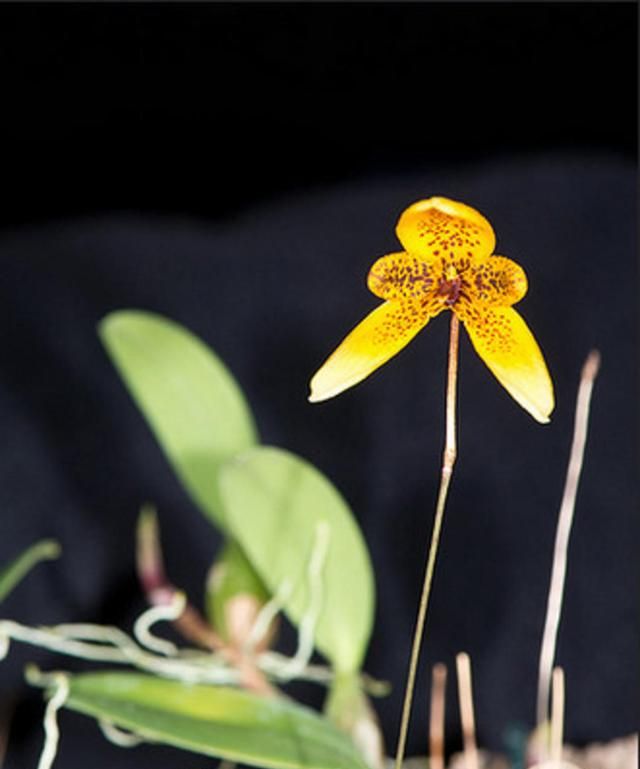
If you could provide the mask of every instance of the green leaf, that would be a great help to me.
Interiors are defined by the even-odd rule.
[[[4,600],[13,589],[31,570],[36,565],[41,561],[55,559],[59,557],[61,549],[58,543],[53,540],[41,540],[31,546],[4,568],[0,570],[0,602]]]
[[[220,491],[228,527],[271,592],[275,594],[288,582],[292,590],[284,598],[284,610],[295,625],[314,608],[312,581],[309,576],[314,556],[320,559],[323,532],[328,535],[327,548],[320,570],[320,609],[315,630],[315,645],[332,663],[338,671],[353,672],[361,667],[372,628],[374,604],[374,586],[372,569],[365,543],[347,503],[328,479],[309,463],[288,452],[273,447],[255,447],[225,464],[220,471]]]
[[[385,752],[382,731],[376,714],[366,694],[363,690],[360,676],[350,673],[336,675],[332,681],[330,691],[324,709],[325,714],[333,724],[350,736],[370,766],[380,768],[385,766]]]
[[[70,694],[65,707],[107,721],[149,740],[240,763],[266,767],[305,769],[366,769],[366,765],[349,739],[328,722],[312,711],[287,700],[261,697],[237,689],[190,684],[134,673],[101,672],[71,676],[70,681]]]
[[[111,313],[99,325],[100,338],[135,401],[141,410],[174,470],[195,502],[212,520],[222,527],[216,480],[218,468],[226,459],[258,442],[253,419],[241,389],[219,358],[197,337],[180,325],[164,317],[143,311],[128,310]]]
[[[261,608],[270,598],[264,584],[247,559],[239,545],[228,539],[208,573],[205,595],[205,607],[208,620],[225,641],[240,646],[247,640],[243,636],[250,630]]]

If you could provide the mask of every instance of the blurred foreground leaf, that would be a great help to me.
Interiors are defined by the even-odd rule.
[[[230,457],[256,443],[257,435],[253,419],[241,389],[219,358],[198,338],[182,326],[164,317],[143,311],[128,310],[111,313],[100,323],[99,332],[101,340],[177,475],[198,506],[219,525],[223,527],[218,499],[216,478],[219,465]]]
[[[287,767],[303,769],[367,769],[362,759],[348,738],[312,711],[284,700],[260,697],[237,689],[188,684],[141,674],[104,672],[71,676],[70,681],[70,694],[65,707],[112,723],[119,727],[130,730],[146,739],[245,764],[268,767]]]
[[[269,595],[262,581],[245,556],[241,548],[233,540],[227,540],[208,574],[205,596],[205,607],[208,620],[225,641],[241,649],[249,638],[260,611],[269,599]],[[268,647],[275,628],[273,622],[266,635],[257,646],[257,651],[263,651]]]
[[[350,673],[336,675],[332,681],[330,691],[324,709],[325,715],[342,731],[350,735],[360,752],[365,758],[370,767],[380,769],[385,766],[385,752],[382,732],[375,712],[366,693],[363,691],[360,676]]]
[[[13,589],[29,572],[35,565],[44,560],[50,560],[59,557],[61,549],[58,543],[53,540],[41,540],[31,546],[15,559],[0,571],[0,602],[4,600],[5,598]]]
[[[270,447],[255,447],[225,464],[220,470],[220,490],[228,529],[239,543],[264,582],[274,595],[287,583],[291,588],[281,596],[285,612],[296,626],[314,606],[314,587],[309,575],[314,557],[322,546],[322,531],[326,531],[326,552],[319,567],[319,612],[314,634],[315,645],[333,664],[338,672],[356,672],[362,664],[372,627],[374,600],[373,573],[365,543],[348,505],[330,481],[309,463],[286,451]]]

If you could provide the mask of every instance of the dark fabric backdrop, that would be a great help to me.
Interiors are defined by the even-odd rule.
[[[365,383],[331,402],[313,406],[306,402],[308,378],[342,337],[378,301],[366,291],[365,276],[374,258],[398,247],[392,229],[405,205],[436,193],[464,201],[484,212],[498,233],[498,252],[518,260],[529,274],[530,293],[519,306],[545,352],[556,387],[557,407],[550,426],[539,426],[506,395],[463,338],[461,356],[459,453],[442,540],[409,753],[425,752],[427,668],[465,649],[472,657],[480,743],[500,749],[508,726],[533,724],[537,665],[556,520],[568,455],[579,370],[590,347],[600,348],[604,363],[595,391],[590,435],[572,539],[558,658],[567,674],[567,739],[579,743],[627,734],[637,726],[638,626],[636,167],[636,5],[627,3],[3,5],[0,9],[0,69],[3,81],[0,323],[0,475],[1,563],[41,536],[56,537],[65,547],[61,561],[39,567],[3,606],[1,615],[32,623],[95,621],[129,627],[144,605],[133,573],[133,535],[139,505],[150,498],[158,505],[170,573],[197,601],[219,539],[186,498],[100,347],[94,328],[107,311],[128,306],[158,311],[184,323],[216,349],[245,388],[264,441],[290,449],[315,462],[343,491],[360,522],[376,569],[378,606],[367,671],[394,684],[392,696],[377,703],[390,752],[394,748],[406,665],[438,478],[442,439],[447,323],[439,317],[400,356]],[[22,667],[29,659],[49,668],[80,669],[79,663],[15,645],[0,668],[4,710],[14,710],[7,767],[35,766],[41,743],[42,701],[23,681]],[[125,751],[106,743],[93,723],[76,714],[63,714],[59,766],[111,766],[214,766],[198,757],[154,746]],[[453,689],[449,698],[448,747],[460,744]],[[297,693],[319,706],[321,691],[303,687]]]

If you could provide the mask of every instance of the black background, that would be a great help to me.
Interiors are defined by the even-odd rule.
[[[26,622],[101,621],[128,627],[143,605],[133,576],[133,533],[138,506],[147,498],[158,502],[171,574],[197,600],[218,539],[184,496],[98,345],[94,326],[108,311],[129,305],[159,311],[185,323],[215,348],[236,374],[254,408],[263,439],[308,457],[333,479],[352,505],[371,549],[377,577],[378,610],[367,670],[394,683],[394,694],[376,704],[392,751],[441,451],[446,324],[441,318],[380,374],[331,403],[312,407],[306,403],[307,380],[335,344],[373,305],[363,280],[374,257],[397,248],[392,228],[401,210],[414,199],[440,193],[476,206],[494,223],[500,251],[524,264],[532,287],[521,308],[547,355],[559,402],[551,425],[542,428],[510,401],[463,340],[460,394],[460,448],[435,582],[425,660],[448,662],[463,648],[473,655],[479,739],[500,749],[508,725],[531,725],[535,704],[535,678],[557,508],[562,490],[579,368],[590,346],[604,354],[573,538],[558,658],[567,670],[567,739],[582,743],[632,732],[637,722],[637,419],[635,218],[637,9],[633,3],[150,4],[6,4],[0,7],[1,134],[3,203],[0,208],[1,418],[4,441],[0,456],[3,561],[43,535],[63,542],[64,560],[39,568],[3,606],[3,614]],[[8,754],[8,766],[35,766],[40,745],[41,700],[22,684],[21,665],[33,658],[49,669],[77,664],[15,646],[0,668],[6,702],[17,702]],[[127,752],[105,744],[92,722],[64,714],[60,766],[82,765],[97,751],[103,765],[203,766],[199,757],[153,747]],[[421,676],[410,753],[425,752],[425,679]],[[449,698],[449,748],[459,745],[454,689]],[[314,689],[300,692],[317,706],[322,696]]]
[[[3,7],[2,52],[6,182],[11,193],[2,213],[7,221],[125,208],[218,215],[295,187],[308,187],[375,171],[410,169],[426,162],[453,162],[548,149],[603,149],[632,156],[635,151],[635,21],[633,3],[289,3],[141,4],[28,5]]]

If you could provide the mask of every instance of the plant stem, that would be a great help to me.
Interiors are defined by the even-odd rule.
[[[552,676],[552,706],[551,723],[550,746],[550,761],[559,766],[562,757],[565,695],[565,688],[564,673],[562,667],[555,667]]]
[[[437,663],[432,670],[431,703],[429,734],[429,769],[445,769],[444,747],[445,721],[445,701],[447,669],[443,663]]]
[[[463,735],[463,740],[465,763],[465,769],[479,769],[479,761],[476,737],[474,708],[473,703],[471,667],[470,659],[467,653],[459,653],[456,658],[459,695],[459,703]]]
[[[448,371],[446,395],[446,419],[445,442],[439,489],[433,527],[431,535],[422,591],[413,639],[403,706],[395,763],[395,769],[400,769],[403,763],[412,704],[419,655],[424,629],[441,529],[449,486],[456,457],[456,401],[458,362],[459,322],[457,316],[452,312],[451,320],[448,359]]]
[[[577,493],[582,467],[586,442],[591,395],[600,364],[600,354],[592,349],[583,365],[576,404],[573,439],[563,495],[557,525],[552,570],[538,670],[537,725],[541,726],[548,721],[549,693],[562,605],[566,572],[569,541],[572,525]]]

